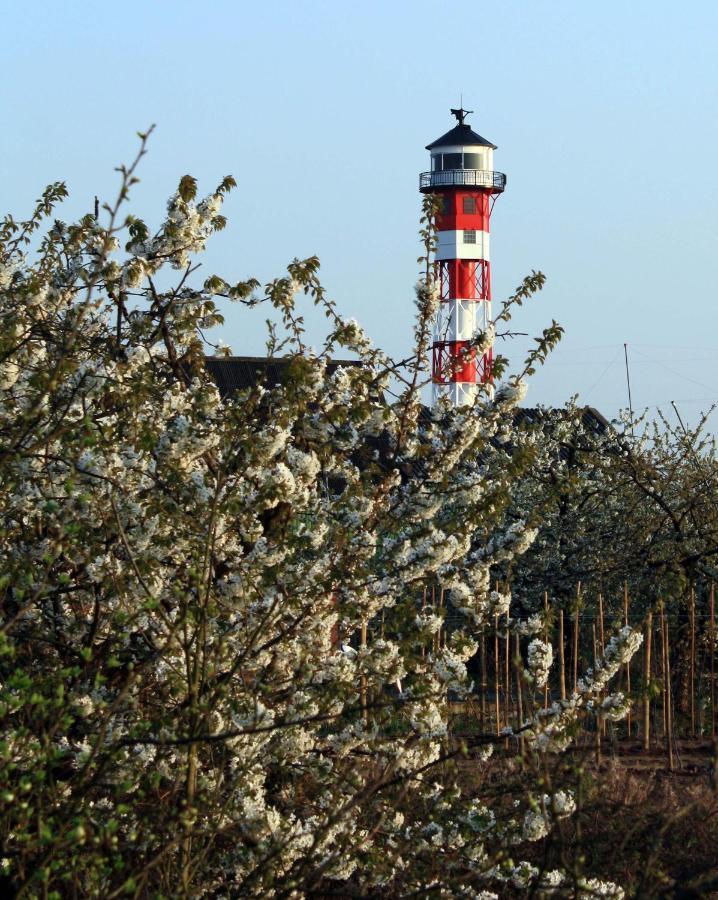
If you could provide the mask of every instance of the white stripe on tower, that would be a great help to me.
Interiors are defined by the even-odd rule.
[[[453,230],[447,229],[438,231],[435,257],[436,261],[454,259],[467,259],[474,260],[479,259],[490,260],[488,222],[486,231],[471,229]],[[470,239],[467,242],[467,235]],[[446,189],[443,193],[447,193]]]
[[[457,126],[427,147],[431,153],[432,170],[420,175],[420,190],[425,193],[438,193],[442,200],[443,208],[437,220],[437,245],[435,263],[440,284],[440,307],[435,326],[432,356],[432,376],[435,401],[446,396],[453,406],[474,402],[480,384],[486,384],[492,393],[492,347],[479,355],[469,344],[479,331],[485,331],[491,320],[490,255],[489,245],[490,217],[495,197],[505,189],[505,175],[493,171],[493,144],[474,132],[463,122],[468,110],[452,110],[458,121]]]

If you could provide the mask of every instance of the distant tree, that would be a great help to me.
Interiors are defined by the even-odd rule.
[[[513,493],[511,516],[522,517],[528,508],[540,516],[541,528],[530,549],[512,565],[510,578],[514,591],[529,612],[543,606],[542,590],[549,591],[553,606],[573,612],[580,586],[584,611],[595,616],[599,592],[603,597],[608,622],[622,616],[624,588],[629,592],[633,619],[640,622],[649,610],[665,609],[671,620],[672,672],[680,711],[689,711],[690,629],[690,606],[696,593],[698,611],[707,617],[710,586],[718,574],[718,510],[713,499],[718,495],[718,466],[715,439],[707,430],[707,414],[691,429],[680,420],[674,424],[660,416],[654,422],[621,420],[601,432],[585,428],[581,409],[572,404],[564,410],[543,411],[541,428],[553,439],[542,442],[535,463]]]
[[[194,179],[184,176],[157,231],[123,211],[147,137],[137,157],[122,173],[118,200],[73,225],[46,221],[66,192],[60,183],[47,189],[30,220],[0,225],[0,588],[0,841],[4,892],[22,897],[298,897],[334,891],[346,896],[422,895],[492,897],[491,888],[518,890],[564,884],[574,894],[621,896],[619,889],[572,872],[547,871],[513,858],[522,842],[540,839],[576,806],[570,795],[534,790],[506,812],[490,809],[471,791],[462,790],[454,762],[466,749],[447,737],[446,692],[468,690],[466,663],[486,622],[507,611],[511,597],[492,588],[492,571],[528,549],[537,532],[532,522],[506,517],[513,491],[533,463],[532,440],[513,428],[513,410],[525,393],[525,379],[560,337],[555,324],[542,335],[522,371],[470,408],[422,411],[421,395],[437,295],[431,272],[435,203],[429,198],[424,211],[425,274],[418,286],[414,356],[402,368],[372,346],[357,323],[342,318],[318,281],[316,258],[290,263],[287,274],[262,287],[253,279],[233,285],[214,275],[197,287],[195,256],[225,221],[220,212],[232,178],[198,202]],[[218,303],[226,301],[275,309],[283,328],[270,328],[269,350],[289,358],[287,382],[271,390],[260,384],[223,403],[204,365],[204,332],[222,323]],[[636,648],[638,637],[624,629],[612,641],[605,662],[574,698],[528,721],[522,735],[538,754],[565,747],[571,724]],[[449,591],[464,620],[443,642],[435,640],[442,610],[419,600],[434,585]],[[298,298],[303,295],[326,313],[329,333],[319,352],[307,348]],[[541,684],[549,660],[538,642],[527,660],[526,680]],[[524,282],[499,316],[502,321],[544,282],[538,273]],[[355,352],[363,365],[327,373],[327,361],[337,353]],[[394,403],[382,398],[393,377],[401,384]]]
[[[718,485],[715,438],[706,430],[707,415],[691,430],[660,417],[655,421],[618,422],[601,431],[586,429],[580,408],[572,404],[564,410],[545,411],[541,427],[549,430],[554,441],[544,444],[541,456],[515,496],[517,509],[528,503],[541,506],[543,524],[539,538],[520,565],[528,568],[533,560],[545,570],[557,593],[570,593],[577,581],[604,585],[606,590],[620,590],[624,581],[649,598],[679,592],[697,578],[713,579],[718,571],[718,512],[713,501]]]

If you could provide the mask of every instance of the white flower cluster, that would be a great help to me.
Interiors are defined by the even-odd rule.
[[[541,688],[545,686],[548,680],[553,659],[553,652],[551,644],[547,643],[540,639],[536,638],[529,643],[527,654],[528,669],[536,687]]]
[[[540,614],[533,614],[526,619],[515,622],[514,628],[515,632],[523,636],[528,636],[536,634],[544,629],[544,623]]]
[[[535,748],[543,752],[560,752],[566,749],[571,741],[567,731],[582,709],[607,718],[620,718],[628,710],[622,694],[600,698],[611,679],[623,664],[629,661],[641,645],[643,638],[642,633],[625,625],[611,639],[602,658],[593,670],[589,669],[584,677],[579,679],[576,693],[564,701],[556,701],[548,709],[540,710],[533,719],[528,729],[523,732]]]
[[[548,835],[555,820],[565,818],[573,814],[576,808],[575,800],[570,792],[559,790],[554,795],[544,794],[540,803],[534,803],[534,808],[527,810],[524,817],[520,839],[531,842],[537,841]]]

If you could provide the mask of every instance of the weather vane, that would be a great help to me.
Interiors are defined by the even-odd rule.
[[[473,113],[473,111],[463,109],[463,105],[458,109],[451,109],[451,114],[455,116],[460,126],[464,124],[464,120],[466,116]]]

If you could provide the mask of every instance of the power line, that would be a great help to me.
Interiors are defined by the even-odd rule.
[[[615,353],[613,358],[604,369],[601,373],[599,377],[594,383],[589,390],[585,395],[585,398],[588,399],[588,398],[601,381],[610,368],[612,367],[616,360],[620,351],[620,349]]]
[[[684,379],[684,380],[712,391],[715,389],[715,385],[709,385],[691,378],[686,375],[671,368],[661,361],[651,359],[640,351],[636,350],[640,355],[659,366],[663,368],[670,373],[677,377]],[[635,350],[635,345],[632,345]]]

